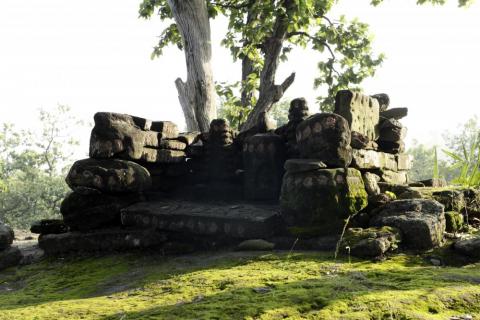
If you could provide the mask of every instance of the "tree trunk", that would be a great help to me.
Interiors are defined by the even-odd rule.
[[[182,107],[186,122],[188,131],[198,131],[205,132],[209,130],[210,121],[216,118],[215,97],[212,68],[211,67],[211,36],[209,19],[205,0],[167,0],[181,35],[185,54],[187,69],[187,81],[185,82],[179,78],[175,81],[179,96],[179,100]]]
[[[279,58],[283,47],[283,43],[286,39],[288,23],[288,11],[293,10],[294,2],[291,0],[285,0],[283,4],[287,11],[287,13],[281,16],[278,16],[274,26],[272,36],[267,39],[263,45],[262,50],[265,56],[264,65],[260,75],[259,98],[256,105],[249,115],[246,121],[241,127],[241,131],[245,131],[256,125],[261,115],[265,112],[270,111],[272,105],[280,100],[284,93],[293,82],[295,78],[295,72],[288,77],[279,85],[275,85],[275,77],[279,62]]]

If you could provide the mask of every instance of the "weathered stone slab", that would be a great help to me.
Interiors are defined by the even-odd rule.
[[[103,194],[97,194],[83,195],[74,192],[69,194],[63,201],[60,208],[65,224],[69,226],[71,230],[89,231],[95,229],[120,225],[120,210],[126,207],[142,200],[143,198],[136,194],[129,195],[115,196]]]
[[[45,219],[43,220],[37,221],[33,223],[30,229],[31,232],[35,234],[59,234],[63,233],[68,232],[69,228],[68,227],[64,222],[63,220],[57,219]]]
[[[83,188],[89,188],[96,189],[105,193],[140,193],[151,189],[151,178],[149,173],[145,168],[138,164],[130,161],[115,159],[84,159],[75,162],[71,168],[66,178],[66,181],[70,188],[75,191],[78,187]]]
[[[367,196],[361,174],[358,170],[351,168],[346,169],[323,169],[305,172],[287,172],[284,176],[281,193],[280,202],[282,216],[292,231],[301,235],[323,235],[334,234],[341,231],[345,219],[367,206]]]
[[[413,158],[411,155],[405,154],[398,154],[395,156],[397,163],[397,169],[400,170],[407,171],[412,169],[413,163]]]
[[[378,130],[379,116],[379,103],[377,99],[371,97],[358,92],[356,92],[349,90],[342,90],[337,93],[335,100],[335,112],[343,117],[348,121],[351,130],[363,134],[371,140],[377,140],[379,132]]]
[[[403,244],[410,249],[427,250],[442,245],[443,239],[443,235],[446,225],[443,205],[434,200],[418,199],[413,199],[409,200],[401,200],[393,201],[385,205],[382,210],[371,219],[370,225],[375,226],[388,226],[395,227],[401,230],[403,235]]]
[[[407,116],[408,114],[408,108],[390,108],[392,109],[382,111],[379,116],[383,119],[394,119],[399,120]]]
[[[245,239],[260,238],[265,238],[272,235],[277,227],[278,207],[274,206],[259,205],[212,203],[206,203],[186,201],[159,201],[155,202],[144,202],[136,204],[122,210],[122,225],[149,228],[154,228],[167,231],[183,232],[191,234]]]
[[[315,159],[324,163],[331,167],[348,167],[352,160],[352,149],[350,145],[351,139],[351,133],[347,122],[341,115],[330,113],[320,113],[309,117],[297,126],[296,136],[301,158]]]
[[[110,251],[123,251],[127,250],[148,248],[161,246],[168,240],[165,234],[152,230],[137,230],[115,229],[107,229],[88,233],[71,232],[60,234],[55,234],[43,235],[39,237],[39,247],[44,250],[46,255],[55,255],[69,253]]]
[[[342,243],[343,251],[350,251],[351,255],[363,258],[373,258],[382,256],[388,252],[396,250],[401,240],[401,233],[399,229],[388,227],[384,227],[380,228],[370,228],[366,229],[358,228],[351,228],[346,231]],[[350,249],[346,249],[347,246]]]
[[[408,172],[406,171],[399,171],[397,172],[385,169],[383,170],[378,171],[378,175],[380,176],[381,180],[381,182],[385,182],[391,184],[400,185],[404,185],[408,184]]]
[[[380,130],[380,135],[378,139],[379,141],[388,142],[395,142],[397,143],[404,140],[406,136],[407,132],[407,128],[403,126],[400,122],[394,119],[385,119],[381,121],[379,126]]]
[[[327,165],[320,161],[318,161],[314,159],[290,159],[285,162],[284,166],[285,170],[290,172],[291,173],[301,172],[305,172],[317,170],[327,168]]]
[[[463,190],[457,190],[451,189],[453,190],[446,190],[436,191],[432,193],[432,198],[444,205],[446,211],[453,211],[460,212],[466,207],[466,202]]]
[[[182,142],[186,144],[188,146],[194,144],[199,141],[201,136],[201,132],[184,132],[179,134],[177,139]]]
[[[459,253],[476,259],[480,259],[480,238],[479,236],[468,239],[462,240],[457,241],[453,246],[454,250]]]
[[[13,243],[14,237],[14,233],[12,229],[12,228],[5,224],[0,221],[0,250],[3,250],[7,248]]]
[[[165,138],[174,138],[178,136],[179,134],[178,128],[176,124],[170,121],[152,121],[150,130],[155,131],[159,133]]]
[[[4,269],[16,266],[19,264],[22,258],[22,254],[20,250],[16,247],[10,247],[4,250],[0,250],[0,270],[4,270]]]
[[[185,161],[186,157],[186,153],[183,151],[176,150],[162,149],[144,148],[142,153],[141,160],[151,163],[180,163]]]
[[[244,177],[244,195],[246,199],[255,200],[278,200],[280,190],[284,171],[283,167],[286,156],[285,146],[281,137],[274,134],[257,134],[246,139],[244,145],[243,151]]]
[[[365,186],[365,188],[369,196],[375,196],[381,193],[380,186],[379,188],[378,182],[380,181],[380,177],[378,175],[368,172],[362,173],[362,175]]]
[[[382,152],[378,152],[373,150],[367,150],[353,149],[353,156],[352,167],[363,170],[387,169],[388,170],[397,171],[397,163],[394,155]]]
[[[118,123],[124,123],[138,128],[142,130],[146,131],[150,130],[153,121],[143,118],[124,114],[105,112],[99,112],[94,115],[94,120],[95,124],[103,127],[108,128],[114,127]]]
[[[379,104],[380,110],[380,112],[387,110],[390,104],[390,99],[388,95],[384,93],[378,93],[380,94],[375,94],[371,96],[373,98],[377,100]]]

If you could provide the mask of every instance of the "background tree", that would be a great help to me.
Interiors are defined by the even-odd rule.
[[[326,89],[327,95],[318,97],[322,110],[332,110],[334,94],[340,89],[354,87],[367,77],[372,76],[384,58],[381,54],[377,56],[372,53],[371,38],[367,25],[356,20],[349,21],[343,16],[336,20],[329,19],[327,15],[336,1],[332,0],[284,0],[266,1],[244,0],[204,0],[206,5],[197,13],[202,16],[215,17],[220,14],[228,18],[228,29],[222,42],[230,51],[234,61],[241,60],[242,68],[240,83],[240,99],[239,118],[247,118],[241,127],[244,131],[254,125],[262,113],[270,111],[272,105],[280,100],[285,92],[293,82],[295,77],[294,72],[280,83],[276,83],[276,72],[280,63],[286,60],[293,47],[309,47],[319,52],[326,52],[322,60],[317,63],[319,74],[313,85]],[[185,35],[190,30],[178,31],[182,23],[177,15],[170,9],[175,1],[157,0],[144,0],[140,6],[140,17],[149,18],[157,11],[162,20],[174,20],[163,32],[152,56],[160,56],[167,45],[174,44],[181,48],[192,35]],[[419,4],[429,3],[443,4],[446,0],[418,0]],[[459,0],[459,5],[467,5],[472,0]],[[379,5],[383,0],[372,0],[372,5]],[[201,0],[184,1],[184,3],[196,3]]]
[[[46,218],[58,217],[60,204],[68,191],[64,178],[71,163],[74,148],[78,145],[78,141],[72,139],[72,129],[81,124],[70,115],[70,109],[65,106],[59,106],[52,113],[40,109],[39,116],[41,127],[38,132],[17,129],[12,124],[4,124],[0,133],[0,179],[2,186],[0,193],[0,219],[18,228],[28,228],[33,221]]]

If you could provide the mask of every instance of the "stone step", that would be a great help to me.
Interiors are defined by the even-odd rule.
[[[186,201],[164,201],[144,202],[135,204],[122,210],[121,216],[123,225],[157,229],[199,235],[224,237],[240,239],[265,238],[273,235],[279,225],[279,206],[272,205],[239,203],[235,204],[218,202],[206,203]]]

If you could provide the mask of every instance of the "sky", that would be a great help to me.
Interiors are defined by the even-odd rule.
[[[177,77],[185,78],[186,71],[183,53],[175,48],[167,49],[161,58],[151,60],[150,55],[164,24],[157,18],[146,20],[137,18],[140,0],[0,0],[0,122],[12,122],[23,128],[35,128],[39,126],[37,114],[39,108],[52,110],[59,104],[69,105],[78,118],[92,122],[93,114],[98,111],[127,113],[156,120],[171,120],[183,127],[184,122],[174,82]],[[379,7],[371,7],[368,0],[340,0],[329,16],[334,19],[343,13],[348,19],[356,17],[370,25],[371,32],[375,35],[374,50],[385,54],[387,59],[374,77],[363,82],[364,92],[368,94],[383,92],[390,94],[392,107],[409,107],[409,116],[402,121],[409,129],[408,140],[410,144],[414,139],[426,144],[440,144],[442,134],[448,130],[453,131],[473,115],[480,116],[480,106],[475,94],[480,88],[480,7],[479,0],[467,9],[457,7],[456,1],[451,0],[444,6],[416,6],[414,0],[387,0]],[[319,110],[314,98],[320,94],[312,88],[319,56],[314,52],[299,49],[293,52],[288,62],[281,65],[277,74],[278,82],[295,70],[297,79],[284,96],[290,98],[307,97],[312,113]],[[215,19],[212,23],[213,61],[215,81],[239,81],[240,65],[232,62],[228,51],[219,45],[226,28],[225,19]],[[90,127],[85,127],[77,133],[83,147],[87,152]]]

